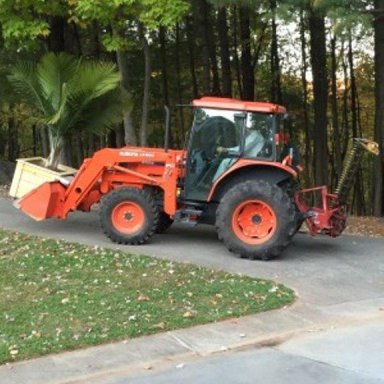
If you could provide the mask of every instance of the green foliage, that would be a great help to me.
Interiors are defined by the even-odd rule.
[[[109,50],[117,50],[123,42],[118,38],[121,32],[125,33],[127,28],[127,20],[133,19],[137,22],[142,22],[148,29],[155,29],[160,26],[173,26],[189,10],[189,2],[185,0],[116,0],[112,1],[98,0],[55,0],[45,1],[21,0],[16,2],[5,0],[0,0],[0,24],[2,28],[3,37],[8,47],[15,43],[19,47],[30,47],[36,44],[39,38],[45,39],[50,33],[50,27],[48,20],[53,16],[61,16],[69,22],[74,23],[84,29],[94,20],[104,27],[111,27],[116,32],[110,39],[105,38],[106,45]]]
[[[187,12],[189,8],[189,3],[185,0],[117,0],[113,2],[107,2],[100,0],[96,1],[90,0],[72,0],[73,12],[77,19],[85,23],[89,23],[95,21],[105,27],[112,27],[113,34],[105,34],[103,37],[103,42],[108,51],[115,51],[121,49],[125,49],[131,44],[127,35],[131,29],[135,29],[137,22],[143,23],[148,30],[155,29],[161,26],[169,27],[175,25]],[[129,23],[134,19],[135,23]]]
[[[84,62],[64,53],[57,54],[49,53],[42,58],[39,63],[27,62],[21,62],[15,65],[11,72],[9,79],[15,90],[26,104],[30,106],[37,112],[33,119],[41,125],[48,125],[51,136],[52,149],[49,166],[55,166],[59,156],[63,139],[73,131],[87,130],[97,132],[106,127],[112,126],[116,122],[122,119],[123,104],[120,95],[116,90],[119,84],[120,77],[114,65],[109,63]]]
[[[142,10],[139,16],[139,20],[150,29],[155,29],[161,26],[170,27],[176,24],[187,12],[189,8],[188,2],[184,0],[141,0]]]
[[[63,16],[66,12],[66,3],[59,0],[42,1],[26,0],[11,1],[7,0],[0,0],[0,24],[2,28],[3,36],[6,46],[11,47],[15,45],[19,48],[25,48],[36,47],[39,38],[45,38],[50,34],[48,18],[54,16]]]

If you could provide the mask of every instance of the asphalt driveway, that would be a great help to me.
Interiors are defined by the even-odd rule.
[[[0,227],[50,237],[83,243],[89,245],[123,249],[128,252],[145,254],[178,261],[192,263],[256,277],[269,278],[285,284],[295,289],[303,302],[313,305],[323,306],[374,299],[383,297],[384,287],[384,239],[378,239],[362,237],[342,236],[336,239],[320,236],[313,238],[306,234],[298,234],[289,248],[277,259],[266,262],[241,259],[229,252],[217,238],[214,228],[207,226],[192,227],[175,225],[165,234],[153,236],[149,244],[138,246],[120,246],[109,241],[100,230],[97,212],[85,213],[76,212],[70,215],[67,221],[51,220],[36,222],[13,207],[10,200],[0,198]]]

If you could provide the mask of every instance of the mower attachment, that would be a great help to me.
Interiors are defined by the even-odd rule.
[[[355,177],[359,169],[364,150],[365,150],[375,155],[379,155],[379,147],[377,143],[370,140],[359,138],[353,138],[352,149],[347,156],[335,193],[329,193],[326,186],[315,187],[297,191],[294,197],[296,205],[306,223],[311,235],[315,235],[321,232],[333,237],[339,236],[345,230],[347,215],[347,205],[348,195],[355,181]],[[317,202],[317,206],[311,207],[314,202]]]
[[[332,237],[338,237],[344,230],[346,225],[347,213],[347,209],[346,205],[340,203],[338,195],[329,193],[326,186],[321,186],[298,191],[295,195],[295,202],[306,223],[310,233],[313,236],[321,232]],[[320,205],[310,207],[307,201],[314,201],[316,200],[320,201]]]

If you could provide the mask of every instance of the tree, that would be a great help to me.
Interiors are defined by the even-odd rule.
[[[374,30],[375,34],[375,100],[376,104],[375,123],[375,140],[379,143],[380,151],[380,156],[375,159],[374,172],[374,202],[373,211],[374,215],[380,217],[383,213],[383,195],[384,191],[383,186],[383,173],[384,168],[383,164],[384,146],[384,62],[384,0],[375,0],[374,4],[375,8]]]
[[[17,64],[12,70],[9,79],[14,88],[27,104],[31,106],[36,113],[34,120],[41,125],[48,126],[51,151],[46,163],[47,167],[56,169],[60,158],[64,139],[73,131],[88,131],[97,132],[103,128],[110,126],[122,117],[122,106],[120,94],[116,91],[120,78],[114,65],[106,63],[84,62],[64,53],[57,54],[49,53],[42,58],[38,63],[22,62]]]
[[[328,180],[328,152],[327,145],[328,141],[327,132],[327,111],[328,89],[327,57],[326,52],[326,41],[324,16],[321,10],[310,7],[309,11],[310,48],[310,53],[313,78],[314,108],[314,124],[315,128],[313,133],[315,143],[314,147],[315,167],[315,180],[318,185],[326,185]]]

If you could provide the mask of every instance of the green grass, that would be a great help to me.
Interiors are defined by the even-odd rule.
[[[256,313],[282,307],[294,301],[294,293],[286,287],[267,281],[149,257],[129,254],[119,251],[81,245],[0,230],[0,363],[129,338]]]

